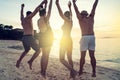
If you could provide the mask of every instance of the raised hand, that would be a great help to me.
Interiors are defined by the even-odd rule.
[[[75,3],[77,0],[71,0]]]
[[[59,0],[56,0],[56,4],[60,3],[59,2]]]
[[[21,3],[21,7],[24,7],[26,5],[22,4]]]
[[[44,0],[44,3],[47,4],[49,2],[46,0]]]
[[[71,1],[68,2],[68,7],[71,7]]]

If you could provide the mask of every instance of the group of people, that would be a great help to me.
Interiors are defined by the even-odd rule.
[[[22,39],[23,47],[24,45],[24,50],[19,59],[17,60],[16,67],[19,68],[22,60],[29,51],[31,47],[35,52],[32,57],[28,62],[30,69],[32,69],[32,64],[36,57],[42,52],[41,63],[41,72],[40,72],[43,77],[46,77],[46,71],[48,63],[49,57],[49,55],[54,38],[53,32],[49,23],[49,21],[51,14],[52,4],[53,0],[50,0],[50,1],[47,13],[46,10],[48,1],[47,0],[43,0],[35,9],[33,12],[29,11],[26,12],[26,18],[23,13],[24,5],[23,3],[21,6],[21,24],[22,26],[24,31],[24,35]],[[81,53],[80,57],[80,63],[79,74],[80,76],[83,72],[83,67],[85,63],[85,58],[87,49],[89,51],[89,55],[91,60],[92,70],[92,77],[96,77],[96,61],[94,53],[95,51],[95,45],[94,26],[94,18],[96,7],[98,3],[98,0],[95,0],[90,14],[86,13],[88,12],[84,10],[80,12],[77,7],[76,2],[78,0],[72,0],[74,9],[76,13],[77,18],[79,22],[79,25],[81,29],[82,37],[80,41],[80,49]],[[73,44],[71,35],[71,31],[73,26],[72,13],[71,7],[71,3],[69,0],[68,5],[69,10],[63,13],[59,3],[59,0],[56,0],[56,5],[60,16],[64,21],[64,23],[61,28],[63,32],[63,34],[60,43],[60,61],[70,72],[70,77],[74,79],[77,74],[77,71],[75,70],[73,66],[72,53]],[[35,37],[34,38],[34,33],[32,19],[35,16],[38,11],[40,17],[37,22],[39,30],[39,37],[38,39],[39,43],[37,43]],[[65,60],[65,55],[67,55],[67,59],[69,60]]]

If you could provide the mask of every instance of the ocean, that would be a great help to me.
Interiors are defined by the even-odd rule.
[[[115,69],[120,71],[120,35],[114,35],[114,33],[111,37],[111,35],[107,35],[103,33],[97,33],[96,35],[95,33],[96,41],[96,46],[95,55],[97,63],[97,66],[105,67],[108,68]],[[73,43],[73,50],[72,55],[73,61],[75,61],[79,62],[80,56],[80,47],[79,43],[81,36],[81,34],[80,29],[76,29],[78,30],[72,30],[72,34],[71,32]],[[59,60],[59,52],[60,40],[62,35],[62,31],[60,29],[58,30],[54,30],[54,35],[55,37],[54,42],[51,48],[50,55],[50,57],[54,58],[58,58]],[[90,60],[89,55],[87,50],[86,59],[86,63],[89,63],[90,65]],[[33,53],[32,51],[31,53]]]
[[[97,65],[100,66],[104,67],[109,68],[115,69],[120,71],[120,37],[98,37],[97,35],[96,40],[96,45],[95,56],[97,61]],[[73,36],[73,54],[72,54],[74,62],[75,61],[79,61],[80,57],[80,47],[79,43],[81,36],[79,34],[81,33],[77,32],[71,36]],[[59,58],[59,47],[61,35],[57,36],[56,34],[57,37],[54,41],[52,48],[51,47],[50,57]],[[87,53],[86,58],[86,62],[89,63],[90,63],[90,60],[88,52]]]

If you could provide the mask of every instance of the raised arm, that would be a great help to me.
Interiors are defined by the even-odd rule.
[[[72,17],[72,13],[71,6],[71,2],[69,1],[68,5],[71,17]]]
[[[59,0],[56,0],[56,5],[58,9],[58,11],[60,15],[64,20],[65,18],[65,17],[63,13],[59,4]]]
[[[98,0],[95,0],[94,4],[93,5],[92,10],[90,14],[90,16],[94,17],[97,4],[98,4]]]
[[[52,0],[50,0],[48,11],[46,18],[47,16],[47,20],[49,20],[51,14],[52,4]]]
[[[40,6],[44,4],[45,2],[46,1],[42,1],[35,9],[29,16],[29,18],[31,18],[35,16],[35,15],[39,10]]]
[[[77,18],[81,17],[80,16],[80,13],[77,6],[75,2],[78,0],[73,0],[73,4],[76,14]]]
[[[48,1],[47,0],[43,0],[45,1],[45,7],[44,7],[46,11]]]
[[[24,4],[21,4],[21,12],[20,19],[23,20],[24,18],[24,16],[23,12]]]

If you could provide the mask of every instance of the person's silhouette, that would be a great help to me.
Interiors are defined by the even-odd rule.
[[[38,27],[40,32],[39,33],[39,44],[42,51],[41,64],[41,74],[45,79],[46,77],[46,71],[48,63],[49,57],[50,52],[54,37],[53,39],[53,33],[49,23],[49,20],[51,15],[52,1],[53,0],[50,0],[49,6],[47,14],[46,13],[47,4],[47,0],[43,0],[45,1],[45,4],[43,5],[41,5],[39,12],[40,19],[39,17],[38,22]]]
[[[92,10],[90,14],[86,13],[88,12],[84,10],[80,12],[79,11],[75,3],[76,1],[77,0],[73,0],[73,3],[77,18],[78,19],[82,34],[82,37],[80,41],[80,49],[81,53],[80,64],[79,74],[80,76],[83,72],[83,66],[85,63],[85,61],[86,51],[89,50],[89,54],[91,61],[92,69],[92,73],[93,71],[92,76],[95,77],[96,75],[96,60],[94,55],[95,49],[95,42],[94,29],[93,31],[94,27],[94,17],[96,8],[98,1],[99,0],[95,0],[95,2],[93,6]]]
[[[62,27],[63,34],[60,42],[60,60],[63,65],[70,70],[70,76],[71,78],[75,78],[75,77],[77,73],[74,69],[73,66],[72,54],[73,44],[71,36],[71,31],[73,26],[72,15],[71,6],[71,2],[68,3],[68,5],[69,11],[67,11],[63,14],[62,10],[61,9],[59,4],[59,0],[56,0],[56,5],[58,9],[59,14],[64,21],[64,23]],[[65,53],[67,56],[68,61],[66,60],[65,59]]]
[[[30,69],[32,69],[32,63],[37,56],[38,56],[40,52],[39,45],[37,43],[35,38],[34,37],[34,33],[32,19],[36,14],[39,10],[41,4],[42,6],[43,2],[42,2],[38,7],[37,6],[33,12],[29,11],[26,12],[26,16],[25,18],[23,13],[24,5],[23,3],[21,6],[21,24],[23,28],[24,34],[22,39],[23,47],[24,45],[24,50],[19,59],[17,61],[16,66],[18,69],[22,60],[29,51],[31,47],[35,52],[32,57],[28,62]]]

